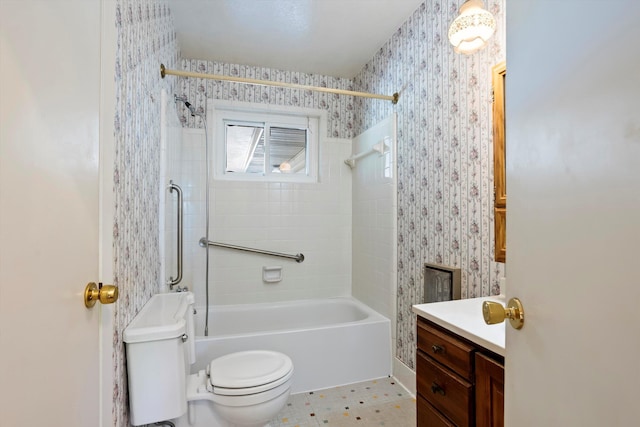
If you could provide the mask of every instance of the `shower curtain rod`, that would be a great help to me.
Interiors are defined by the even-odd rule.
[[[238,77],[233,77],[220,75],[200,73],[168,69],[161,63],[160,70],[162,79],[167,75],[172,75],[184,77],[203,78],[208,79],[228,81],[240,83],[253,84],[267,86],[274,86],[323,92],[371,98],[386,100],[390,100],[394,104],[398,103],[399,95],[397,92],[392,95],[384,95],[362,92],[322,87],[302,85],[298,84],[270,81]]]

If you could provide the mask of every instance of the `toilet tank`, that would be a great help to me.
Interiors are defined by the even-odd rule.
[[[186,394],[186,381],[189,365],[195,361],[195,337],[193,333],[193,311],[194,297],[191,292],[156,294],[143,307],[123,333],[123,340],[126,346],[130,415],[131,424],[135,426],[163,421],[182,416],[187,411]]]

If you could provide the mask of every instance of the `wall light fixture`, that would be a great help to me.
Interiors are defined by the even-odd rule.
[[[496,24],[495,20],[492,14],[484,8],[484,3],[480,0],[468,0],[460,7],[458,17],[454,20],[449,28],[448,36],[450,41],[453,44],[455,53],[471,54],[485,47],[488,40],[495,32]]]

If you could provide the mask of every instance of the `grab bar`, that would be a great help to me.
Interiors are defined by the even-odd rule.
[[[183,272],[183,196],[182,189],[176,184],[175,184],[171,180],[168,188],[170,193],[175,190],[177,193],[177,201],[178,205],[177,214],[177,268],[178,272],[175,280],[171,275],[167,283],[170,289],[171,289],[182,280]]]
[[[298,263],[302,263],[305,259],[304,255],[300,253],[293,255],[276,252],[234,245],[210,241],[209,241],[204,237],[199,240],[199,244],[202,248],[209,246],[219,247],[254,253],[264,254],[271,256],[293,259]]]
[[[352,170],[356,165],[356,161],[368,155],[376,152],[382,155],[390,148],[384,141],[382,141],[373,145],[371,149],[351,156],[347,159],[344,160],[344,163],[348,165]]]

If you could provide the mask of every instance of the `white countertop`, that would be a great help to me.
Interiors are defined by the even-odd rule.
[[[505,305],[505,298],[501,295],[491,297],[484,297],[414,305],[413,312],[421,317],[447,329],[460,336],[502,356],[505,355],[505,322],[494,325],[487,325],[484,321],[482,313],[482,302],[487,301],[494,301]]]

